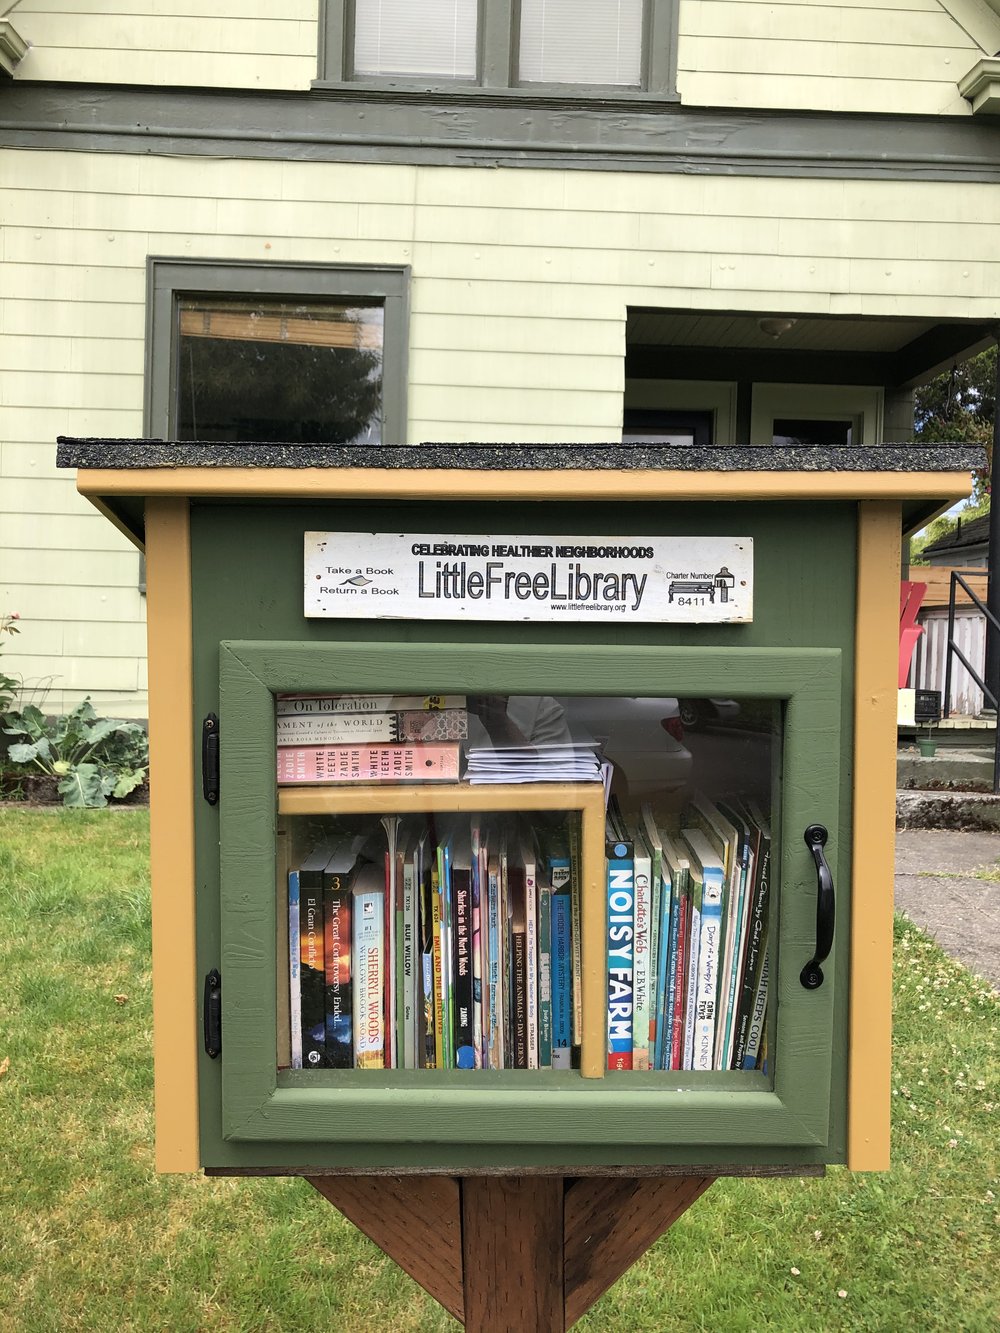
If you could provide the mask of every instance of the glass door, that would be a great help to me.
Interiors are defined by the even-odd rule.
[[[835,931],[829,884],[836,881],[841,763],[840,654],[834,650],[743,650],[472,645],[279,644],[235,642],[222,645],[223,1119],[227,1138],[295,1141],[462,1143],[488,1154],[490,1144],[702,1145],[719,1149],[822,1146],[829,1133],[833,1056],[834,976],[825,958]],[[808,965],[820,967],[820,985],[803,983]]]

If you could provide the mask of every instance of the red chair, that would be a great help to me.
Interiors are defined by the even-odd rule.
[[[898,677],[898,688],[904,688],[908,678],[913,654],[918,640],[923,631],[923,627],[916,624],[916,618],[927,590],[927,585],[919,581],[901,581],[900,586],[899,672]]]

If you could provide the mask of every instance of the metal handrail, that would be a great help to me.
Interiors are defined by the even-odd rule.
[[[957,656],[971,677],[989,701],[993,709],[999,713],[997,697],[984,681],[954,640],[956,591],[956,585],[960,585],[974,603],[996,630],[1000,631],[1000,622],[973,590],[958,571],[952,569],[950,579],[948,627],[946,651],[946,666],[942,718],[947,719],[950,715],[950,693],[953,656]],[[1000,793],[1000,714],[998,716],[994,739],[993,792]]]

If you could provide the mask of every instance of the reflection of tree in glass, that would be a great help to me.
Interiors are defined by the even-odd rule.
[[[224,338],[180,337],[178,400],[178,438],[187,440],[322,443],[381,443],[381,353],[372,349]]]

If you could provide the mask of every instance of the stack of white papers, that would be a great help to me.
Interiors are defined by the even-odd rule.
[[[601,763],[592,746],[577,744],[553,744],[547,745],[508,747],[475,747],[468,751],[465,778],[472,783],[507,783],[548,781],[561,782],[602,781]]]

